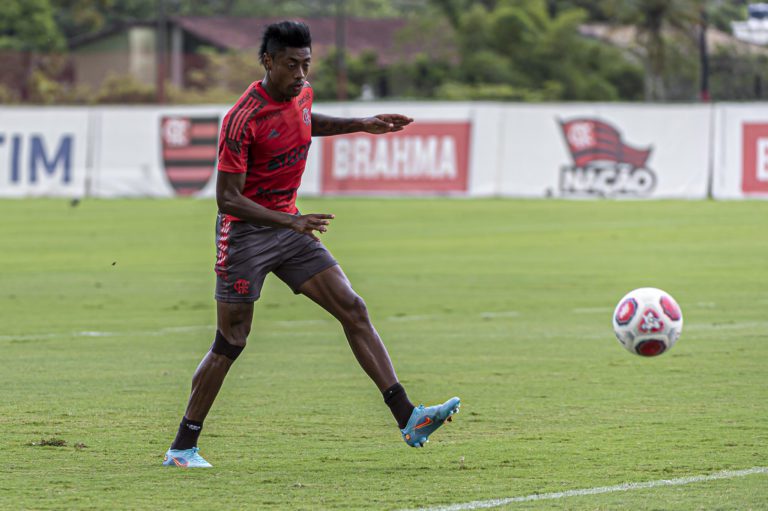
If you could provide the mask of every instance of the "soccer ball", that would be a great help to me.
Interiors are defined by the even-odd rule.
[[[680,336],[683,325],[683,318],[681,310],[676,301],[665,291],[655,288],[646,287],[633,290],[626,294],[619,302],[615,309],[613,316],[613,326],[616,337],[625,349],[634,354],[646,357],[652,357],[662,354],[674,346]]]

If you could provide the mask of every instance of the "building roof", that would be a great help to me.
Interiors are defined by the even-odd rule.
[[[171,21],[188,32],[218,48],[236,50],[259,49],[264,29],[268,24],[283,20],[285,18],[243,18],[221,17],[183,17],[173,17]],[[372,50],[378,54],[380,62],[386,64],[404,56],[408,57],[420,49],[398,45],[397,32],[407,25],[407,19],[370,19],[348,18],[346,22],[346,45],[349,53],[356,55],[365,50]],[[330,49],[336,46],[336,19],[332,17],[310,19],[294,18],[309,24],[313,43],[313,52],[320,56],[327,54]]]

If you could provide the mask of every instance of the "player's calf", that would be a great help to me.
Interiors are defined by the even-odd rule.
[[[245,346],[230,343],[221,332],[217,331],[215,339],[208,353],[198,367],[192,379],[192,391],[185,415],[182,419],[175,438],[164,460],[164,466],[202,467],[210,465],[197,454],[197,442],[203,427],[203,422],[208,413],[229,369],[234,361],[238,358]]]

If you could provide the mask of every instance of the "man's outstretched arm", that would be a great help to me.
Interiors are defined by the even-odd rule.
[[[365,132],[373,134],[381,134],[400,131],[406,126],[411,123],[413,119],[403,115],[397,114],[380,114],[375,116],[364,118],[341,118],[312,113],[312,136],[328,136],[358,132]]]

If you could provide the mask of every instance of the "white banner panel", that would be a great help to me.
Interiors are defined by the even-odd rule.
[[[95,174],[89,192],[99,197],[140,196],[146,197],[199,196],[212,196],[214,192],[215,172],[219,126],[225,112],[221,107],[181,107],[165,108],[143,107],[97,109],[94,144],[95,152]]]
[[[506,107],[502,131],[502,158],[503,172],[499,191],[501,195],[527,197],[618,198],[704,198],[707,193],[711,128],[711,106],[577,104],[519,105]]]
[[[715,137],[713,196],[720,199],[760,198],[768,199],[768,104],[720,104],[716,106],[717,124],[717,132]]]
[[[506,143],[502,128],[506,112],[505,103],[476,103],[473,108],[471,115],[472,129],[470,155],[469,195],[474,197],[499,195],[502,189],[502,180],[507,167],[503,159],[503,149]]]
[[[87,176],[87,160],[89,114],[87,109],[67,108],[0,108],[0,197],[31,197],[35,196],[78,197],[84,196]]]

